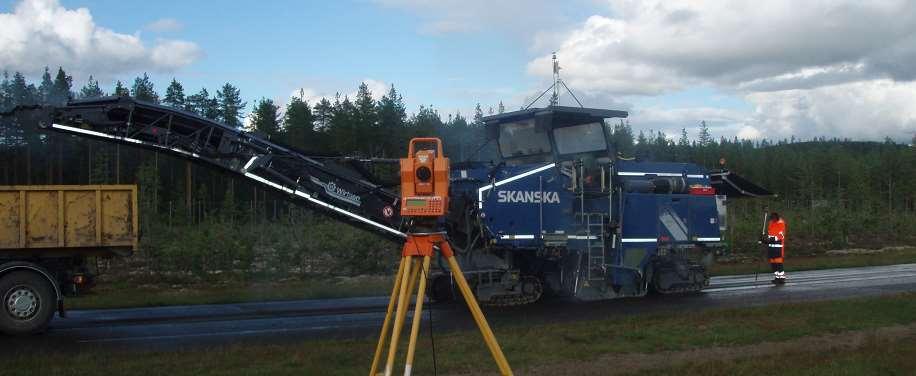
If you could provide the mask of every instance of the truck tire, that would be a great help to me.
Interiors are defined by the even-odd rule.
[[[0,295],[2,306],[0,310],[0,332],[11,335],[23,335],[37,333],[44,331],[53,317],[56,303],[53,287],[48,280],[35,273],[26,271],[14,271],[0,278]]]

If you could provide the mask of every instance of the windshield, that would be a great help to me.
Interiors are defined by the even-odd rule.
[[[553,130],[557,149],[560,154],[572,154],[606,150],[606,141],[604,136],[602,123],[596,122],[569,127],[557,128]]]
[[[550,143],[546,133],[537,129],[533,120],[526,120],[517,122],[504,124],[500,126],[500,133],[499,137],[500,151],[503,157],[507,158],[540,154],[547,153],[551,151]]]

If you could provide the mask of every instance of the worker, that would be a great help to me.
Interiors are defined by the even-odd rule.
[[[786,223],[776,211],[769,214],[769,222],[767,228],[767,235],[765,243],[768,245],[768,256],[771,267],[774,274],[773,284],[784,284],[786,281],[786,274],[784,270],[784,263],[786,243]]]

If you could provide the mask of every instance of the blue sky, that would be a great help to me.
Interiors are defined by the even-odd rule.
[[[127,2],[123,1],[65,1],[60,4],[67,8],[89,8],[96,24],[124,34],[138,33],[147,44],[158,38],[178,38],[196,43],[204,53],[198,61],[174,72],[150,72],[161,91],[173,74],[190,91],[205,87],[213,89],[227,81],[237,85],[251,104],[260,96],[279,99],[302,87],[312,89],[318,94],[347,93],[355,91],[360,82],[368,79],[395,85],[407,98],[411,107],[433,104],[444,112],[472,108],[477,101],[495,104],[502,94],[535,80],[526,76],[523,68],[531,56],[524,45],[506,35],[478,33],[434,35],[420,32],[422,22],[417,15],[365,1],[302,2],[298,1],[228,2],[226,6],[194,1]],[[147,26],[160,19],[175,19],[182,27],[160,32],[149,30]],[[124,81],[131,80],[136,72],[127,72],[110,77]],[[16,1],[5,1],[5,11],[10,10]]]
[[[711,124],[714,136],[754,138],[808,138],[816,136],[908,140],[916,129],[916,68],[911,63],[916,57],[916,9],[903,0],[876,3],[840,0],[813,3],[773,0],[763,9],[752,0],[643,0],[577,0],[562,2],[539,0],[485,0],[239,1],[209,2],[196,1],[0,0],[0,70],[21,70],[36,79],[43,65],[63,65],[81,86],[92,73],[109,89],[115,80],[130,81],[141,72],[149,72],[161,92],[174,76],[192,93],[205,86],[212,92],[227,80],[239,87],[249,106],[262,96],[284,103],[301,87],[308,98],[353,93],[363,80],[379,95],[392,83],[404,96],[411,112],[421,105],[433,105],[444,116],[459,111],[468,116],[477,102],[486,108],[503,101],[510,110],[522,106],[550,84],[550,52],[558,51],[564,79],[586,105],[629,110],[631,124],[638,130],[661,130],[676,138],[682,126],[693,134],[700,120]]]

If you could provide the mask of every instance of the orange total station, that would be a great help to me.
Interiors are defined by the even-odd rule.
[[[444,156],[442,142],[437,138],[413,138],[409,144],[408,157],[400,159],[401,193],[401,216],[426,217],[439,217],[445,215],[448,207],[449,173],[449,159]],[[417,149],[420,144],[435,144],[435,149]]]

